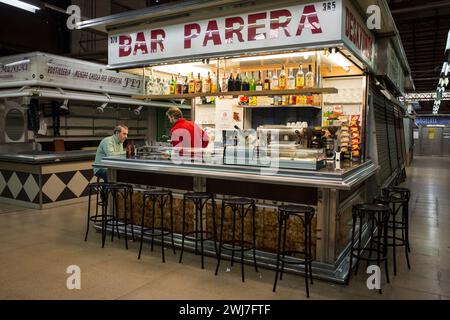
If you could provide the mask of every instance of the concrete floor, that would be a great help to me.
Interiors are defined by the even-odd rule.
[[[146,245],[142,259],[137,261],[138,243],[131,243],[128,251],[124,249],[123,241],[108,242],[103,250],[100,245],[100,234],[91,231],[88,241],[84,242],[86,205],[74,205],[41,211],[0,204],[0,299],[237,299],[306,299],[303,277],[288,274],[278,285],[276,294],[272,292],[274,271],[261,269],[260,274],[256,274],[251,266],[246,266],[246,283],[241,282],[239,265],[235,265],[230,272],[226,271],[229,261],[224,263],[218,276],[214,276],[215,260],[207,257],[205,269],[200,269],[200,258],[188,252],[184,257],[183,265],[178,263],[179,251],[174,256],[170,249],[166,249],[166,263],[162,264],[158,245],[152,253]],[[398,275],[394,277],[391,270],[391,284],[383,284],[383,294],[368,290],[366,286],[367,275],[360,272],[359,277],[353,277],[348,287],[316,280],[310,288],[312,299],[450,299],[450,194],[450,158],[417,157],[407,172],[409,181],[404,185],[412,189],[410,229],[411,253],[410,257],[412,269],[408,272],[402,248],[398,254]],[[81,269],[81,290],[68,290],[66,286],[67,275],[66,270],[69,265],[78,265]]]

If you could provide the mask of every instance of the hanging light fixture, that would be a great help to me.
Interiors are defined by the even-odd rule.
[[[32,5],[26,2],[17,0],[0,0],[0,3],[2,3],[13,6],[20,9],[28,11],[34,13],[38,10],[40,10],[40,8],[34,5]]]

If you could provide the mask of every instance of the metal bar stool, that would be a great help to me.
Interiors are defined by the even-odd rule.
[[[116,229],[118,238],[120,239],[119,226],[124,226],[125,244],[126,249],[128,249],[128,237],[127,226],[130,225],[132,226],[131,230],[133,242],[135,239],[134,234],[132,210],[133,206],[132,202],[133,188],[130,184],[111,184],[105,187],[105,208],[104,212],[105,214],[102,220],[102,249],[105,243],[107,226],[112,226],[111,241],[114,240],[115,229]],[[120,196],[123,200],[123,217],[119,217],[118,207],[119,207],[118,197]],[[111,195],[112,208],[111,213],[112,217],[110,219],[106,214],[107,212],[108,202]],[[128,218],[128,210],[130,214],[130,218]]]
[[[312,233],[311,229],[312,225],[312,220],[316,211],[313,207],[297,205],[284,205],[278,207],[278,232],[277,255],[276,273],[273,288],[274,293],[276,289],[279,272],[281,281],[282,279],[285,264],[296,264],[305,266],[305,281],[307,297],[309,297],[309,286],[308,277],[312,285],[313,283],[312,270],[312,262],[313,258],[312,253]],[[290,217],[297,218],[302,222],[304,229],[304,251],[298,250],[286,250],[286,241],[288,224]],[[303,255],[303,259],[293,257],[294,254],[298,254]],[[282,234],[283,234],[282,250],[281,248]],[[280,261],[281,263],[281,271],[280,268]]]
[[[347,286],[349,282],[353,264],[353,258],[357,259],[355,271],[355,275],[357,275],[360,260],[364,260],[368,262],[377,262],[378,267],[382,263],[380,262],[385,261],[385,271],[387,283],[390,283],[388,269],[387,246],[387,229],[390,212],[389,207],[381,204],[359,204],[352,207],[352,220],[353,220],[351,241],[350,254],[350,262],[349,271],[345,282]],[[371,225],[369,230],[370,244],[369,248],[365,248],[362,240],[363,226],[364,219],[371,222]],[[356,221],[359,220],[358,244],[355,246]],[[380,239],[384,238],[384,242],[376,241],[377,247],[373,249],[374,237]],[[376,253],[376,258],[372,258],[372,253]],[[379,291],[380,295],[382,292],[381,287]],[[368,252],[368,257],[364,254]]]
[[[171,241],[174,255],[176,254],[173,234],[173,196],[171,191],[161,190],[150,190],[142,192],[142,209],[141,228],[140,247],[138,257],[140,260],[143,245],[143,241],[144,235],[151,235],[151,251],[153,251],[154,237],[161,237],[161,242],[162,262],[165,263],[164,244],[164,237],[170,235],[171,235]],[[144,225],[145,212],[146,204],[149,199],[152,204],[152,220],[151,218],[152,228],[145,228]],[[164,226],[164,208],[168,201],[169,203],[170,213],[170,231],[165,230]],[[156,204],[160,207],[160,227],[155,227],[155,222]]]
[[[88,205],[87,224],[85,236],[84,241],[87,241],[90,225],[91,222],[96,223],[101,223],[104,216],[110,219],[112,216],[107,214],[105,206],[106,204],[105,198],[106,198],[105,188],[113,183],[98,182],[98,178],[96,183],[89,183],[88,188],[89,193],[88,198]],[[91,216],[91,200],[93,193],[96,197],[95,214]],[[99,206],[102,212],[99,215]]]
[[[393,249],[393,255],[394,275],[397,275],[396,252],[397,247],[405,246],[405,253],[408,269],[411,269],[408,252],[409,242],[408,236],[409,224],[409,220],[407,216],[408,212],[406,208],[408,205],[409,198],[396,195],[375,197],[374,201],[376,203],[383,204],[391,208],[391,217],[388,223],[388,228],[393,233],[387,236],[387,246],[392,247]],[[397,231],[402,231],[401,236],[397,236]],[[401,215],[400,219],[398,219],[398,215]]]
[[[189,192],[184,194],[183,201],[182,233],[182,244],[179,262],[180,264],[183,258],[185,239],[190,240],[195,242],[195,254],[198,255],[198,242],[200,242],[201,262],[201,268],[204,269],[204,241],[214,240],[215,251],[217,254],[216,239],[216,231],[215,208],[215,202],[213,193],[203,192]],[[189,231],[186,231],[186,202],[191,200],[194,204],[195,210],[195,215],[194,228]],[[212,210],[213,231],[204,230],[203,225],[204,218],[207,227],[208,216],[206,206],[209,200],[211,200]]]
[[[399,197],[406,199],[406,201],[402,203],[402,208],[403,212],[402,217],[402,224],[404,227],[402,231],[406,240],[408,252],[411,252],[410,248],[409,237],[409,202],[411,197],[411,193],[409,189],[395,186],[391,186],[383,189],[382,191],[384,196],[388,197],[392,196]]]
[[[255,200],[246,198],[236,198],[234,199],[227,199],[222,201],[221,222],[220,230],[219,251],[217,257],[218,258],[215,274],[217,276],[220,265],[222,249],[228,250],[232,252],[231,261],[231,266],[233,266],[234,260],[234,254],[236,251],[241,253],[241,266],[242,282],[245,282],[244,273],[244,251],[253,250],[253,256],[255,271],[258,272],[256,257],[256,236],[255,213],[256,209]],[[230,207],[232,211],[232,239],[224,241],[223,236],[224,221],[226,208]],[[246,241],[244,235],[244,220],[250,210],[252,213],[252,241]],[[240,218],[240,238],[236,240],[236,221],[238,215]]]

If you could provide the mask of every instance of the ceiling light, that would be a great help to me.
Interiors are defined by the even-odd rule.
[[[107,102],[106,102],[101,105],[102,106],[97,107],[97,112],[102,113],[104,113],[104,111],[106,107],[108,104]]]
[[[134,109],[134,111],[133,111],[135,115],[138,115],[136,116],[140,115],[141,112],[143,108],[143,106],[139,106],[138,108]]]
[[[263,60],[274,59],[290,58],[299,57],[305,57],[305,56],[309,57],[309,55],[315,53],[313,52],[296,52],[292,53],[281,54],[267,55],[257,56],[238,58],[232,60],[236,62],[251,61]]]
[[[67,111],[69,110],[68,107],[68,101],[70,100],[66,99],[65,99],[63,103],[60,107],[60,109],[67,110]]]
[[[341,67],[347,72],[351,71],[350,70],[350,67],[351,65],[347,58],[344,56],[339,52],[335,53],[337,52],[332,51],[328,58],[332,60],[333,62]]]
[[[29,63],[30,61],[30,59],[24,59],[22,60],[13,62],[5,64],[4,66],[7,67],[11,67],[17,65],[23,64],[25,63]],[[1,3],[1,0],[0,1]]]
[[[38,7],[22,1],[16,0],[0,0],[0,2],[5,4],[13,6],[33,13],[37,12],[35,11],[41,9]]]

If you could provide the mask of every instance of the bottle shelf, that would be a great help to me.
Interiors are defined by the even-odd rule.
[[[242,96],[240,95],[249,96],[273,96],[290,95],[313,94],[334,94],[338,93],[338,89],[329,87],[330,88],[306,88],[302,89],[280,90],[273,90],[251,91],[236,91],[228,92],[206,93],[175,94],[165,95],[143,95],[133,96],[132,98],[136,99],[145,100],[167,100],[186,99],[190,99],[198,97],[209,96]]]
[[[242,105],[242,107],[247,108],[257,109],[268,108],[308,108],[323,109],[319,106],[309,105],[270,105],[254,106]]]

